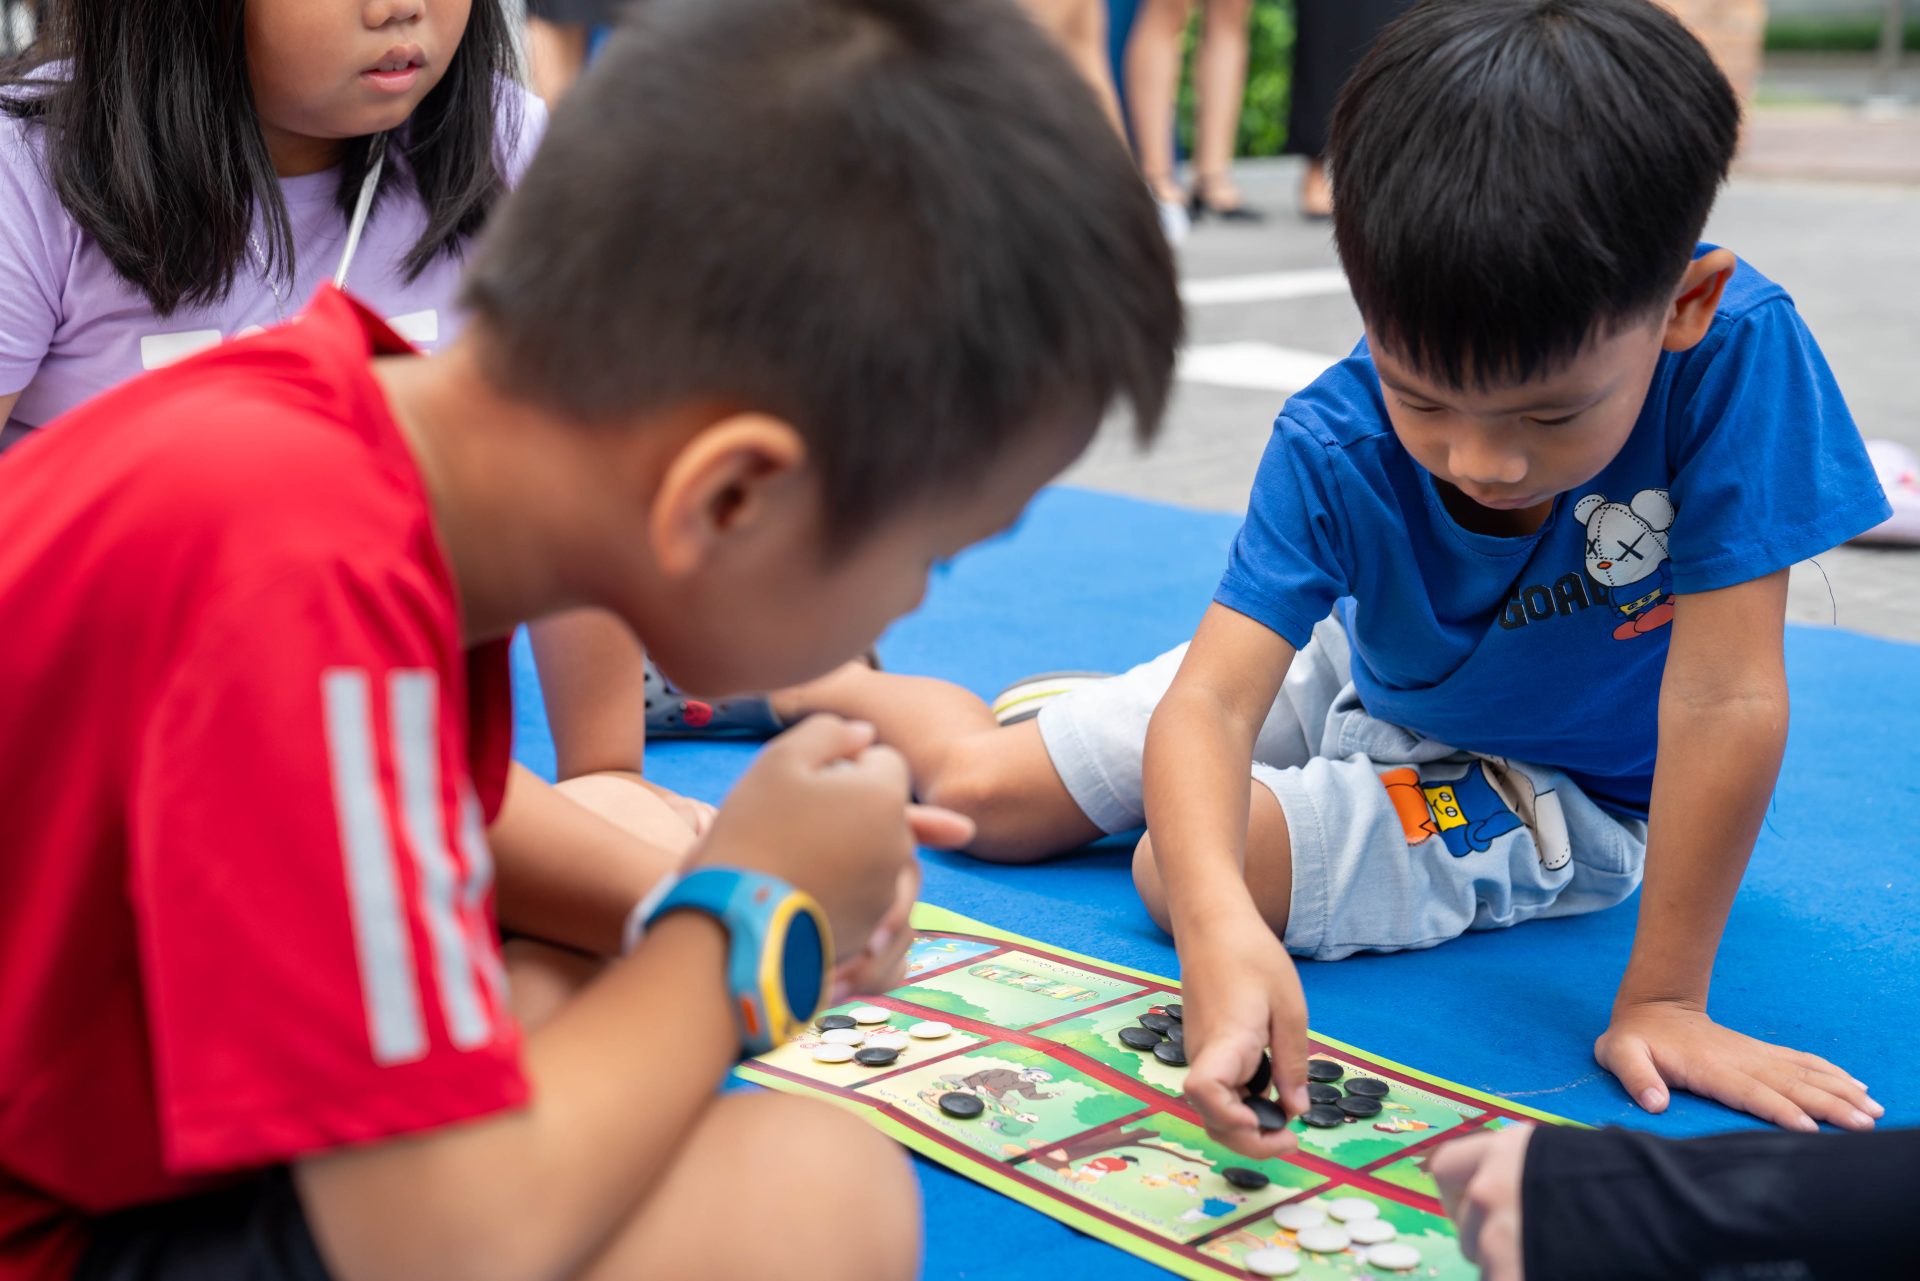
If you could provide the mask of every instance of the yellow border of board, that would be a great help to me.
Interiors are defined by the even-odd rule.
[[[739,1077],[771,1089],[825,1099],[858,1114],[908,1148],[965,1177],[1087,1235],[1191,1281],[1214,1281],[1233,1272],[1227,1265],[1209,1266],[1158,1245],[1148,1234],[1118,1228],[1060,1198],[1042,1195],[1006,1174],[988,1159],[963,1157],[938,1140],[896,1120],[874,1106],[815,1087],[812,1083],[760,1071],[750,1061],[737,1068]],[[972,935],[1010,946],[1036,949],[1046,954],[1133,977],[1143,982],[1178,986],[1176,980],[1034,940],[930,904],[920,903],[914,907],[909,923],[912,929]],[[1310,1030],[1316,1042],[1391,1068],[1408,1076],[1550,1124],[1576,1125],[1580,1124],[1404,1065]]]

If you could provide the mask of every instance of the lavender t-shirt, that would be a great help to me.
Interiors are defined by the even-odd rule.
[[[122,279],[100,248],[71,218],[48,180],[41,127],[0,114],[0,396],[21,390],[8,435],[42,424],[144,370],[153,369],[244,332],[291,318],[336,270],[347,238],[347,220],[339,208],[337,170],[280,180],[296,247],[293,279],[268,280],[255,249],[241,264],[227,298],[207,307],[184,306],[163,319],[140,291]],[[428,350],[450,338],[458,322],[452,308],[461,264],[439,256],[411,282],[401,264],[425,228],[426,212],[417,200],[389,191],[373,210],[351,264],[345,288],[391,322],[398,333]],[[517,119],[515,132],[503,138],[503,163],[510,182],[518,182],[544,129],[547,115],[540,100],[516,86],[502,98],[502,132]],[[257,231],[253,241],[264,248],[267,239]]]

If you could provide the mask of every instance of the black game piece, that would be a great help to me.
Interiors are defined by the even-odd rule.
[[[1184,1025],[1178,1022],[1174,1022],[1165,1031],[1166,1037],[1175,1044],[1184,1045]]]
[[[1241,1167],[1230,1167],[1219,1170],[1222,1177],[1235,1187],[1247,1190],[1256,1190],[1264,1188],[1270,1183],[1269,1177],[1259,1171]]]
[[[1121,1042],[1130,1048],[1143,1051],[1151,1051],[1163,1041],[1159,1034],[1143,1027],[1128,1026],[1121,1029],[1118,1035]]]
[[[1389,1092],[1389,1086],[1384,1082],[1375,1078],[1363,1077],[1354,1077],[1347,1082],[1345,1088],[1348,1095],[1378,1099],[1386,1097]]]
[[[818,1019],[818,1025],[821,1030],[849,1029],[857,1026],[856,1020],[846,1014],[830,1014]]]
[[[977,1096],[968,1093],[953,1091],[941,1095],[938,1100],[939,1108],[948,1115],[961,1119],[969,1119],[977,1117],[984,1111],[984,1104]]]
[[[1329,1060],[1319,1059],[1310,1059],[1307,1066],[1307,1074],[1309,1081],[1327,1083],[1338,1081],[1344,1074],[1344,1070],[1339,1064]]]
[[[1179,1003],[1171,1003],[1162,1007],[1170,1017],[1177,1021],[1183,1021],[1183,1006]]]
[[[1333,1085],[1319,1082],[1311,1082],[1308,1086],[1308,1096],[1311,1104],[1321,1104],[1336,1105],[1343,1096],[1339,1088]]]
[[[1260,1096],[1255,1096],[1247,1099],[1247,1105],[1255,1115],[1258,1127],[1262,1132],[1270,1132],[1285,1128],[1287,1121],[1286,1115],[1279,1105],[1271,1100]]]
[[[1154,1047],[1153,1052],[1156,1058],[1169,1065],[1179,1067],[1187,1066],[1188,1061],[1182,1044],[1168,1040],[1161,1042]]]
[[[1315,1104],[1309,1108],[1302,1118],[1307,1125],[1319,1128],[1336,1128],[1344,1124],[1347,1118],[1345,1114],[1339,1107],[1322,1104]]]
[[[1243,1087],[1246,1093],[1253,1095],[1264,1095],[1270,1086],[1272,1078],[1272,1066],[1270,1056],[1264,1051],[1252,1077]]]
[[[1345,1116],[1355,1119],[1362,1119],[1378,1115],[1382,1110],[1382,1105],[1378,1099],[1360,1095],[1349,1095],[1341,1099],[1337,1106]]]
[[[899,1058],[900,1051],[892,1048],[874,1047],[867,1047],[856,1050],[855,1060],[864,1066],[877,1067],[890,1065]]]
[[[1163,1012],[1149,1012],[1139,1016],[1138,1022],[1144,1027],[1158,1033],[1163,1033],[1177,1021]]]

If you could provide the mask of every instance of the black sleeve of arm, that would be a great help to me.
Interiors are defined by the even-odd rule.
[[[1526,1276],[1541,1281],[1626,1281],[1630,1278],[1862,1278],[1894,1275],[1899,1249],[1912,1238],[1920,1208],[1920,1130],[1807,1134],[1755,1131],[1676,1141],[1619,1129],[1589,1132],[1542,1125],[1529,1143],[1522,1183],[1523,1250]]]

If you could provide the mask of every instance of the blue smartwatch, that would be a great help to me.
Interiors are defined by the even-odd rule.
[[[728,977],[741,1041],[749,1055],[762,1054],[796,1036],[819,1011],[833,957],[831,933],[825,914],[812,897],[772,876],[729,868],[703,867],[672,883],[644,917],[649,924],[674,911],[701,911],[719,920],[729,933]]]

